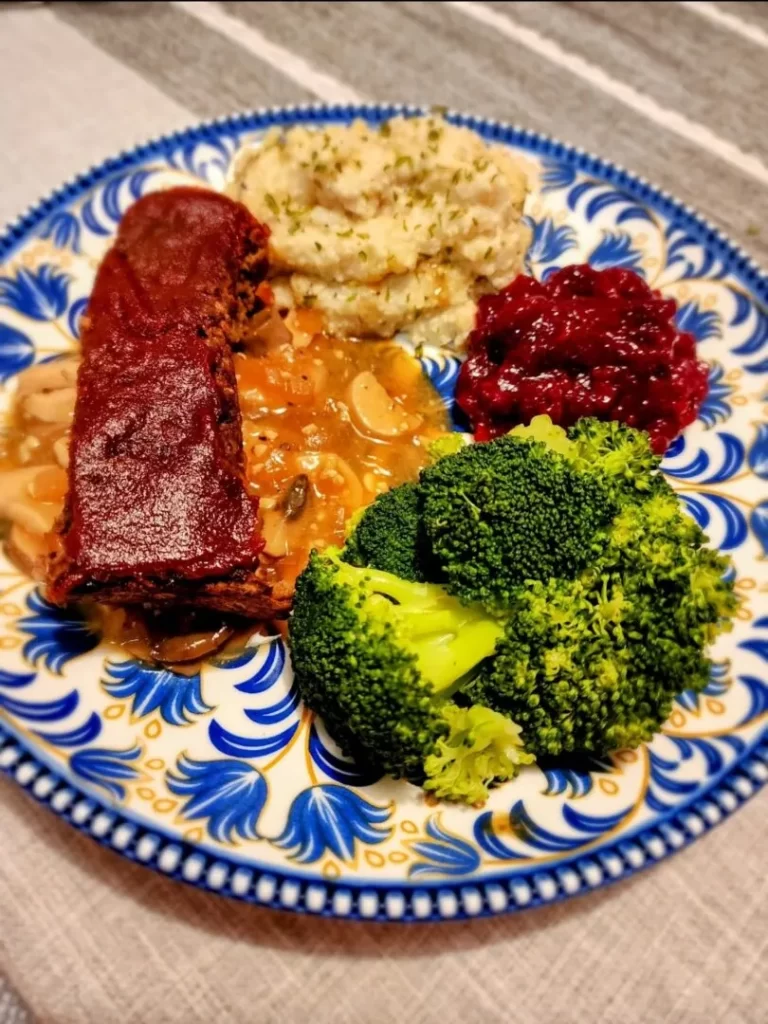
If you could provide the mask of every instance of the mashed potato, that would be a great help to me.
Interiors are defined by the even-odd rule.
[[[503,287],[521,271],[530,231],[521,219],[527,187],[524,173],[507,148],[488,145],[472,131],[435,118],[396,118],[376,129],[359,120],[348,126],[270,132],[260,147],[246,148],[238,154],[228,192],[271,228],[270,248],[276,296],[285,306],[313,306],[324,313],[329,331],[345,336],[387,337],[405,329],[413,341],[441,344],[460,343],[472,327],[478,295]]]

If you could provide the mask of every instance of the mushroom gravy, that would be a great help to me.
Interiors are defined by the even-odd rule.
[[[424,374],[418,360],[396,343],[342,341],[320,333],[321,321],[311,309],[289,315],[283,338],[273,338],[263,352],[256,346],[234,356],[239,390],[248,486],[260,500],[266,554],[274,560],[270,569],[278,579],[292,582],[305,566],[311,549],[342,543],[348,518],[384,491],[416,476],[427,461],[428,445],[450,429],[444,404]]]

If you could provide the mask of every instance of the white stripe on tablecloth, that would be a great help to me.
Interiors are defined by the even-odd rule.
[[[765,185],[768,185],[768,168],[760,159],[717,135],[705,126],[689,119],[677,111],[663,107],[650,97],[608,74],[602,69],[576,54],[564,50],[554,41],[475,0],[445,0],[446,3],[468,16],[562,67],[610,95],[646,118],[704,149]]]
[[[717,25],[727,29],[758,45],[768,48],[768,33],[760,27],[733,14],[722,10],[715,3],[702,0],[678,0],[680,5],[696,13]]]
[[[207,0],[171,0],[173,6],[181,9],[204,24],[252,53],[291,80],[317,96],[321,100],[331,103],[360,103],[364,98],[348,86],[329,75],[319,71],[295,53],[269,40],[255,27],[229,15],[216,4]]]

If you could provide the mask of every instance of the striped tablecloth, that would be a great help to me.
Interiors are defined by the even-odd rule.
[[[768,258],[768,3],[554,3],[213,3],[180,1],[159,3],[3,4],[0,8],[0,128],[0,219],[4,221],[83,167],[149,136],[241,108],[316,100],[380,99],[444,104],[514,121],[556,135],[626,165],[696,206],[765,263]],[[768,1021],[768,875],[768,796],[760,797],[680,856],[611,890],[519,916],[457,925],[395,927],[306,920],[238,905],[184,888],[101,850],[5,783],[0,790],[0,1012],[0,1024],[216,1022],[350,1024],[503,1022],[733,1024]]]

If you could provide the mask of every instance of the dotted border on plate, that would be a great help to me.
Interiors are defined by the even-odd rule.
[[[125,857],[178,881],[257,905],[340,919],[388,921],[442,921],[484,917],[557,902],[617,881],[685,847],[724,819],[768,782],[768,731],[709,789],[644,830],[582,856],[576,856],[546,870],[517,871],[471,883],[437,883],[403,887],[325,881],[242,865],[141,825],[66,780],[37,759],[33,751],[0,724],[0,769],[41,803],[83,833]],[[21,215],[0,238],[0,259],[6,259],[23,239],[50,215],[108,177],[157,156],[167,156],[183,144],[218,141],[222,132],[245,132],[302,122],[347,122],[358,116],[378,123],[397,114],[416,115],[430,108],[397,105],[327,106],[320,104],[258,110],[219,119],[157,138],[111,158],[72,179]],[[717,251],[731,274],[740,275],[761,301],[768,301],[768,277],[751,257],[687,205],[621,167],[550,137],[498,121],[448,110],[447,119],[474,129],[487,139],[514,145],[542,157],[552,157],[626,190],[628,194],[677,222],[694,240]]]
[[[19,739],[0,726],[0,769],[42,804],[78,830],[130,860],[176,880],[252,904],[313,915],[354,920],[415,922],[480,918],[558,902],[620,880],[684,848],[734,812],[768,782],[768,730],[737,764],[709,790],[646,829],[585,855],[566,860],[551,869],[537,869],[466,883],[436,883],[401,887],[330,882],[239,864],[137,823],[95,797],[89,795],[40,762]]]

